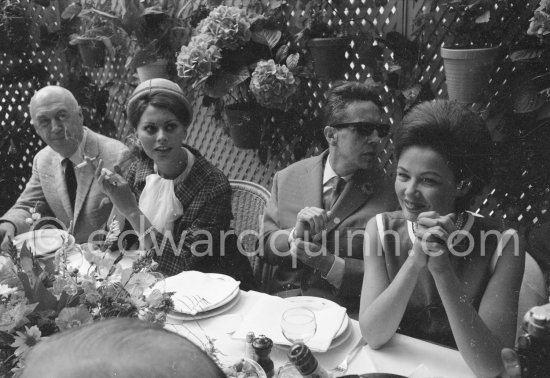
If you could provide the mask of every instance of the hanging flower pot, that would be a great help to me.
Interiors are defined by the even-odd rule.
[[[141,66],[136,68],[137,72],[140,82],[143,82],[150,79],[157,78],[163,78],[168,79],[167,66],[167,59],[159,59],[154,62]]]
[[[483,90],[488,83],[494,64],[495,60],[499,54],[499,47],[472,49],[449,49],[441,47],[441,55],[444,60],[444,65],[448,95],[450,100],[455,100],[462,103],[472,103],[480,100]]]
[[[229,133],[236,147],[244,149],[250,149],[257,148],[260,142],[261,130],[258,111],[255,106],[245,103],[239,103],[237,104],[232,104],[225,107],[225,111],[229,122]]]
[[[99,68],[104,66],[105,60],[105,46],[103,42],[95,39],[83,39],[81,38],[78,42],[78,47],[81,58],[84,66],[91,68]]]
[[[314,38],[308,41],[307,46],[311,54],[313,61],[314,71],[318,77],[331,80],[343,79],[345,72],[350,68],[345,55],[351,41],[351,38],[347,37],[336,37],[334,38]]]
[[[3,15],[0,14],[0,18],[4,18],[4,29],[10,49],[20,52],[30,49],[29,37],[30,31],[29,32],[30,21],[28,17],[26,8],[21,3],[14,3],[6,6],[3,11]]]

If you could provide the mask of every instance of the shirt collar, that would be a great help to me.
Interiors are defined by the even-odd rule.
[[[69,158],[73,164],[75,166],[79,164],[84,161],[83,158],[83,153],[86,142],[87,136],[87,130],[84,126],[83,131],[83,136],[78,148],[76,150]],[[60,155],[61,159],[62,160],[66,159],[64,157]]]
[[[330,155],[328,155],[326,159],[323,176],[323,185],[327,184],[333,178],[338,176],[339,175],[335,172],[330,164]],[[350,175],[342,177],[347,183],[351,178],[353,174]]]

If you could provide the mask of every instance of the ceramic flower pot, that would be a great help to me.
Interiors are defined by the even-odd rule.
[[[163,78],[168,79],[167,66],[167,59],[159,59],[155,61],[155,62],[138,67],[136,69],[140,82],[143,82],[155,78]]]
[[[314,71],[318,77],[331,80],[344,79],[344,74],[350,68],[345,55],[352,38],[347,37],[337,37],[335,38],[314,38],[308,41],[307,46],[311,54],[313,61]]]
[[[91,68],[99,68],[104,66],[105,60],[105,45],[100,41],[92,39],[87,40],[79,41],[78,46],[79,52],[84,66]]]
[[[472,103],[480,100],[483,93],[483,90],[488,83],[493,69],[495,60],[499,54],[499,47],[476,49],[449,49],[441,47],[441,55],[444,60],[444,65],[448,95],[450,100],[455,100],[462,103]]]
[[[226,106],[225,110],[229,123],[229,133],[236,147],[244,149],[252,149],[258,147],[260,140],[261,132],[259,118],[257,109],[249,104],[233,104]]]
[[[15,51],[19,52],[26,51],[30,49],[29,37],[29,25],[27,17],[8,16],[6,19],[4,27],[5,27],[5,32],[8,42],[9,48]]]

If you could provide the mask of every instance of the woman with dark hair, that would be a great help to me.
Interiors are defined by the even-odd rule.
[[[177,84],[165,79],[153,79],[142,83],[135,89],[127,104],[127,116],[135,132],[140,158],[132,164],[126,177],[104,170],[100,161],[96,172],[105,192],[119,211],[138,234],[146,250],[154,249],[154,258],[159,264],[159,270],[168,275],[173,275],[185,270],[211,271],[217,263],[220,253],[221,233],[228,230],[231,217],[231,189],[227,178],[200,155],[198,151],[183,143],[192,119],[192,108]]]
[[[421,103],[407,114],[395,136],[395,155],[398,161],[395,190],[401,207],[400,211],[379,214],[367,224],[364,255],[365,267],[359,320],[363,336],[372,348],[381,348],[397,332],[458,348],[470,368],[479,376],[496,376],[504,370],[499,354],[503,347],[513,346],[516,332],[517,306],[524,265],[522,242],[514,230],[506,229],[501,223],[466,211],[474,198],[491,179],[491,138],[483,122],[479,117],[456,102],[439,101]]]

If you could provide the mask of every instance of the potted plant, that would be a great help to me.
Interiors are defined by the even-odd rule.
[[[261,140],[262,124],[267,124],[262,120],[267,114],[267,118],[276,117],[272,111],[279,112],[288,112],[293,105],[292,100],[298,89],[298,81],[288,67],[283,64],[276,64],[274,60],[259,60],[251,76],[249,88],[253,98],[245,102],[237,102],[226,106],[225,109],[229,124],[229,133],[236,147],[248,149],[257,148]]]
[[[120,26],[120,17],[94,8],[87,8],[80,11],[77,16],[81,20],[83,33],[71,34],[69,44],[78,46],[79,51],[84,65],[90,67],[102,67],[104,64],[106,50],[112,59],[114,59],[118,50],[125,49],[127,45],[128,36]],[[75,15],[63,12],[62,17],[73,18]]]
[[[533,16],[530,20],[529,26],[526,32],[513,47],[509,57],[514,67],[514,76],[511,81],[512,88],[510,90],[512,102],[512,108],[515,113],[531,113],[538,110],[547,102],[548,98],[547,93],[550,88],[550,74],[547,62],[550,58],[550,41],[549,37],[550,29],[550,3],[544,0],[542,0],[539,5],[535,10]]]
[[[445,43],[441,48],[441,55],[444,60],[447,87],[449,99],[465,103],[477,102],[483,93],[483,89],[488,82],[496,59],[499,55],[504,27],[503,23],[510,10],[510,7],[507,0],[469,0],[465,1],[451,0],[433,2],[430,9],[420,16],[422,25],[426,26],[428,21],[434,18],[437,7],[445,7],[449,14],[455,17],[455,21],[447,31],[451,43]]]
[[[334,6],[333,2],[325,0],[312,0],[305,4],[304,11],[305,17],[302,21],[302,29],[296,34],[296,42],[302,46],[306,47],[311,57],[314,71],[317,77],[330,80],[343,79],[346,71],[349,67],[345,54],[349,47],[351,39],[348,35],[343,23],[343,17],[340,11]],[[332,20],[330,15],[336,15],[338,20]]]
[[[5,51],[12,50],[18,52],[27,51],[30,47],[29,39],[30,31],[30,19],[27,13],[26,7],[21,3],[8,0],[2,0],[0,3],[0,40],[1,38],[0,45],[5,45]]]
[[[132,49],[129,55],[126,66],[130,70],[136,69],[140,82],[157,77],[168,78],[167,66],[168,60],[172,58],[182,43],[189,39],[191,28],[188,18],[181,17],[188,7],[192,5],[192,2],[182,2],[183,6],[179,8],[175,0],[160,3],[154,1],[151,6],[145,6],[149,3],[135,0],[130,10],[137,15],[132,23],[127,22],[123,24],[126,30],[131,37],[132,41],[131,45]]]
[[[194,34],[189,43],[181,47],[177,60],[178,75],[183,78],[204,95],[203,104],[213,105],[215,109],[225,112],[230,124],[229,130],[239,148],[257,148],[260,131],[259,116],[266,111],[261,105],[265,82],[253,79],[254,71],[265,80],[266,72],[263,77],[259,72],[268,65],[284,77],[291,69],[296,75],[303,72],[303,66],[298,64],[302,56],[289,46],[292,37],[287,31],[282,11],[279,5],[266,9],[246,11],[238,8],[221,5],[215,8],[197,24]],[[252,126],[248,131],[240,132],[245,126]],[[240,134],[248,136],[244,141],[238,138]],[[276,85],[279,90],[287,91],[281,87]],[[278,102],[279,113],[282,102]],[[271,59],[271,63],[266,62]]]

